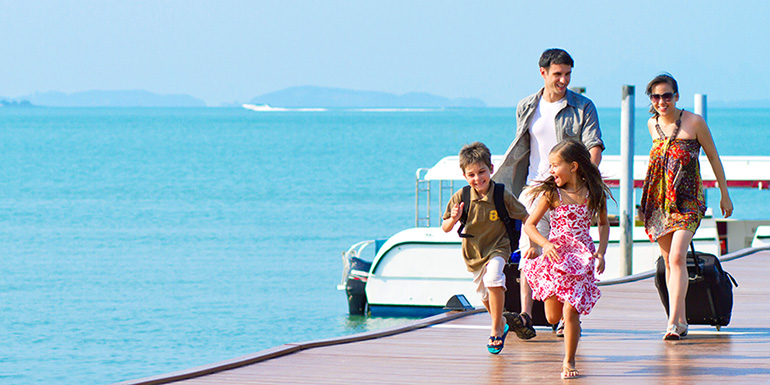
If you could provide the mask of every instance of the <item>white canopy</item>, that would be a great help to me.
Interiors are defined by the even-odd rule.
[[[720,156],[727,179],[728,187],[739,187],[766,188],[770,187],[770,157],[764,156]],[[440,160],[437,164],[430,168],[424,176],[423,180],[464,180],[459,164],[458,156],[447,156]],[[613,187],[619,186],[619,179],[621,168],[621,157],[617,155],[604,155],[600,165],[600,170],[607,184]],[[649,157],[645,155],[635,155],[633,169],[635,187],[641,187],[645,178]],[[702,179],[706,187],[714,187],[716,180],[710,164],[706,156],[701,156],[700,159]],[[493,155],[491,160],[496,170],[502,162],[503,155]]]

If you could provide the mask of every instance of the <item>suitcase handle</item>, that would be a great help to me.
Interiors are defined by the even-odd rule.
[[[692,240],[690,243],[690,247],[693,257],[695,268],[696,277],[702,275],[701,264],[700,266],[701,261],[696,252],[694,247],[694,243]]]
[[[694,244],[691,240],[690,245],[690,246],[693,256],[694,263],[696,272],[696,277],[701,275],[701,270],[700,263],[701,259],[698,257],[694,247]],[[732,283],[734,287],[738,287],[737,281],[735,279],[729,272],[723,270],[723,271],[728,278],[729,278]]]
[[[725,274],[730,280],[734,286],[734,287],[738,287],[737,281],[734,278],[731,274],[725,271],[724,272]]]

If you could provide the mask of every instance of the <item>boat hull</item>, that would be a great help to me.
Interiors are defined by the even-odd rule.
[[[476,293],[472,280],[472,273],[468,271],[463,261],[460,238],[454,233],[447,234],[437,228],[414,228],[400,232],[389,239],[381,248],[372,264],[366,287],[366,293],[372,315],[388,315],[397,314],[401,316],[417,312],[420,307],[431,314],[439,314],[450,298],[455,295],[463,294],[473,306],[483,306]]]
[[[472,273],[467,270],[462,257],[461,240],[455,232],[445,233],[439,228],[411,228],[398,233],[389,239],[380,247],[373,260],[368,275],[351,280],[350,273],[346,285],[350,314],[369,314],[376,316],[421,317],[441,313],[448,300],[455,295],[464,295],[473,307],[483,307],[472,280]],[[634,227],[632,275],[652,270],[660,253],[657,243],[650,242],[642,227]],[[612,228],[606,256],[606,271],[597,277],[600,281],[624,276],[621,271],[619,229]],[[719,256],[719,245],[714,218],[706,217],[694,238],[696,249]],[[352,262],[359,272],[362,266]],[[598,239],[598,234],[593,234],[593,239]]]

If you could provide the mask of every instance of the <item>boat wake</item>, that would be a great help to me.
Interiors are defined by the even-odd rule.
[[[262,112],[282,112],[287,111],[292,112],[323,111],[327,111],[327,108],[290,108],[272,107],[266,104],[243,104],[242,107],[249,110],[253,111]]]

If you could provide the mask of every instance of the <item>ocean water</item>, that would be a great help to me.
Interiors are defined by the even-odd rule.
[[[236,108],[166,109],[5,109],[0,109],[0,377],[2,384],[104,384],[166,373],[249,354],[286,343],[328,338],[398,325],[408,319],[348,317],[345,295],[335,289],[341,275],[341,252],[359,240],[387,237],[414,224],[414,177],[416,168],[431,166],[444,156],[456,154],[462,145],[479,139],[501,155],[513,139],[515,116],[513,109],[466,109],[435,111],[345,111],[260,113]],[[769,155],[770,109],[728,110],[709,110],[709,123],[721,155]],[[738,219],[770,219],[770,191],[731,190]],[[616,109],[599,109],[608,154],[618,154],[620,112]],[[636,154],[647,154],[651,142],[645,128],[646,111],[636,110]],[[711,191],[709,205],[719,204],[718,192]]]

